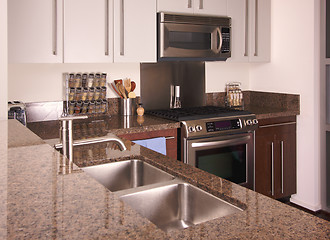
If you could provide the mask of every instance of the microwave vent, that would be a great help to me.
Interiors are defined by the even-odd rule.
[[[229,17],[217,17],[207,16],[187,15],[167,14],[163,12],[159,14],[160,18],[160,22],[167,22],[172,23],[170,22],[187,24],[206,25],[227,26],[231,26],[231,18]]]

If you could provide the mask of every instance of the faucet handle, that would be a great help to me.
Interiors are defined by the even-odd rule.
[[[63,116],[59,117],[59,120],[62,121],[69,121],[82,119],[86,119],[89,117],[86,115],[83,115],[79,116]]]

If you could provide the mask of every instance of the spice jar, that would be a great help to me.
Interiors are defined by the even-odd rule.
[[[95,74],[91,73],[88,75],[87,84],[88,89],[89,88],[93,87],[94,79],[94,75]]]
[[[95,74],[94,85],[94,87],[99,87],[100,85],[101,75],[102,74],[99,73]]]
[[[93,88],[95,87],[91,87],[90,89],[89,87],[89,91],[87,97],[87,98],[89,101],[93,100],[94,96],[95,89]]]
[[[75,98],[75,88],[71,87],[69,91],[69,97],[68,95],[69,101],[73,101]]]
[[[82,100],[82,89],[83,88],[79,87],[77,88],[76,89],[75,100],[78,101]]]
[[[100,81],[100,85],[101,87],[105,87],[106,85],[106,81],[107,73],[102,73]]]
[[[93,99],[91,102],[90,100],[89,106],[88,113],[91,114],[95,113],[95,102]]]
[[[101,91],[100,96],[101,99],[105,99],[106,97],[106,87],[101,87]]]
[[[88,92],[88,88],[83,88],[82,91],[82,95],[81,100],[84,101],[87,99]]]
[[[76,73],[75,80],[75,85],[76,89],[77,87],[81,87],[81,81],[82,83],[81,75],[79,72],[77,75]]]
[[[81,85],[83,88],[87,87],[87,77],[88,79],[87,73],[84,73],[82,76],[82,81]]]
[[[94,100],[98,100],[100,98],[101,88],[100,87],[96,87],[95,90],[94,96]]]
[[[75,86],[75,78],[73,73],[72,73],[70,74],[69,75],[69,81],[68,79],[69,83],[68,84],[69,88],[74,88]]]

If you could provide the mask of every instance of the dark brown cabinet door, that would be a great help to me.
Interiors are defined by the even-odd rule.
[[[255,144],[256,153],[255,156],[255,190],[258,192],[273,198],[280,198],[290,196],[296,192],[296,126],[295,122],[285,122],[275,123],[277,122],[267,125],[261,125],[259,129],[256,131]]]

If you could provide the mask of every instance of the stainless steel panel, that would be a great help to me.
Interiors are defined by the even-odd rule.
[[[160,62],[158,63],[143,63],[140,65],[141,83],[141,100],[145,109],[147,110],[164,109],[169,109],[171,98],[171,94],[170,85],[180,85],[180,95],[182,107],[188,107],[205,106],[206,101],[205,86],[205,62]]]

